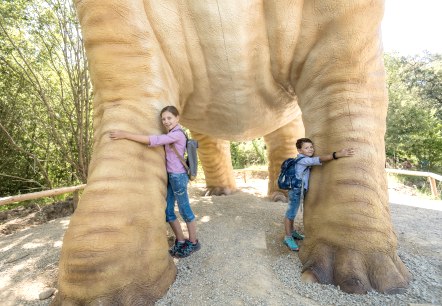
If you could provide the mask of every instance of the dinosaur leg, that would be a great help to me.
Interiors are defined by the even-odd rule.
[[[167,181],[163,148],[148,148],[144,145],[126,140],[113,141],[109,137],[109,130],[118,129],[148,135],[162,133],[158,112],[168,103],[174,103],[177,90],[167,64],[161,54],[161,49],[155,41],[149,22],[144,13],[143,1],[75,1],[83,33],[94,89],[94,148],[88,176],[87,187],[65,233],[59,267],[58,293],[52,305],[153,305],[157,299],[163,296],[175,279],[177,269],[168,253],[165,216],[165,202]]]
[[[272,201],[277,201],[286,202],[287,200],[286,193],[278,188],[277,181],[281,165],[284,160],[290,157],[293,157],[297,155],[296,140],[304,136],[304,128],[300,113],[299,115],[295,120],[269,134],[264,136],[267,150],[269,179],[268,186],[268,195]]]
[[[372,290],[387,293],[403,292],[409,283],[410,275],[397,253],[397,237],[393,230],[388,202],[387,185],[385,170],[385,149],[384,136],[386,127],[387,97],[382,47],[379,34],[383,6],[373,1],[342,2],[330,11],[328,5],[332,3],[325,2],[305,2],[305,14],[322,16],[318,24],[316,20],[311,24],[305,23],[305,29],[320,28],[334,29],[322,33],[304,60],[295,88],[302,111],[306,132],[315,143],[315,154],[320,156],[344,148],[353,147],[356,151],[355,156],[327,162],[320,167],[313,167],[310,178],[310,185],[304,206],[304,222],[306,238],[298,255],[304,267],[303,279],[335,284],[348,293],[365,293]],[[360,33],[356,40],[354,33]]]
[[[203,167],[207,188],[206,195],[228,195],[235,191],[236,185],[233,174],[233,170],[230,153],[230,145],[229,141],[222,140],[210,137],[196,132],[192,132],[193,138],[197,140],[199,144],[198,155]]]

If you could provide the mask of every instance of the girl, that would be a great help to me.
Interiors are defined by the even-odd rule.
[[[190,206],[187,190],[188,178],[187,171],[174,151],[172,147],[173,145],[180,156],[184,155],[186,144],[186,137],[179,123],[179,111],[173,106],[167,106],[162,109],[160,114],[162,123],[169,133],[161,135],[148,135],[135,134],[124,131],[110,131],[110,138],[113,140],[125,139],[145,144],[151,147],[165,145],[166,161],[166,168],[168,175],[167,193],[166,220],[172,228],[176,238],[175,243],[169,251],[171,255],[179,258],[186,257],[194,252],[199,250],[201,246],[196,236],[196,228],[195,217]],[[177,201],[180,214],[186,223],[189,235],[189,239],[185,239],[181,226],[174,212],[175,201]]]

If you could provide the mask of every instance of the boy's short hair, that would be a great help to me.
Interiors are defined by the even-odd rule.
[[[304,143],[309,143],[313,144],[313,141],[308,138],[301,138],[296,141],[296,147],[297,149],[301,149]]]

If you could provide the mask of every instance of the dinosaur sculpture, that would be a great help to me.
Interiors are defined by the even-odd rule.
[[[64,238],[59,271],[59,291],[53,305],[138,305],[151,304],[165,293],[176,277],[176,269],[168,253],[164,212],[166,185],[163,149],[145,149],[141,144],[122,141],[112,142],[107,135],[112,128],[148,134],[162,133],[159,112],[165,105],[175,105],[182,112],[181,121],[200,143],[199,151],[209,194],[227,194],[235,189],[228,140],[250,139],[264,135],[269,159],[269,195],[276,200],[284,199],[275,182],[281,161],[296,153],[295,140],[304,135],[315,140],[318,155],[343,147],[356,147],[357,156],[327,164],[312,171],[311,186],[305,204],[304,219],[306,238],[299,255],[304,267],[303,280],[337,284],[345,292],[362,293],[372,290],[388,293],[399,292],[408,286],[410,274],[396,253],[397,240],[391,224],[384,167],[385,160],[384,139],[387,104],[380,27],[384,3],[379,0],[334,1],[244,0],[180,1],[128,0],[75,0],[82,30],[95,92],[95,141],[87,187]]]

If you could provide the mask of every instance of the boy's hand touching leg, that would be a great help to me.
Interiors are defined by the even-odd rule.
[[[349,157],[354,155],[355,153],[354,149],[352,148],[346,148],[341,150],[337,152],[336,152],[335,156],[338,158],[345,157]]]

